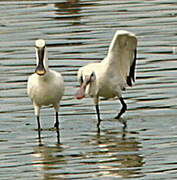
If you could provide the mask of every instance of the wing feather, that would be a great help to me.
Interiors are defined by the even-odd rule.
[[[135,80],[135,75],[136,57],[137,39],[135,35],[134,34],[127,31],[118,30],[114,36],[109,48],[108,55],[110,63],[110,64],[116,66],[117,64],[117,69],[121,75],[130,87],[131,85],[132,87],[132,82],[136,81]]]
[[[127,84],[130,86],[132,86],[132,81],[135,82],[135,73],[136,59],[137,50],[135,50],[134,53],[134,59],[132,65],[131,64],[129,75],[127,77]]]

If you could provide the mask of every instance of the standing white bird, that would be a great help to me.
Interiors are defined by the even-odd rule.
[[[60,101],[64,93],[64,82],[62,77],[61,74],[55,71],[49,69],[48,64],[47,47],[46,49],[45,41],[42,39],[38,39],[40,40],[36,40],[35,45],[36,45],[35,50],[36,48],[36,59],[37,65],[35,71],[35,73],[30,76],[28,80],[27,87],[27,91],[28,95],[31,99],[33,104],[36,117],[37,117],[38,131],[39,142],[41,142],[41,137],[40,130],[41,132],[40,119],[40,110],[41,106],[46,105],[53,105],[54,108],[56,113],[56,121],[54,126],[56,127],[57,133],[57,137],[58,143],[60,142],[59,123],[58,117],[58,113],[60,105]]]
[[[98,129],[101,121],[99,109],[99,97],[112,98],[117,96],[122,104],[122,109],[115,118],[117,119],[120,118],[123,113],[127,110],[127,106],[122,96],[122,90],[125,90],[127,86],[132,86],[132,81],[135,82],[135,73],[136,57],[137,39],[134,34],[127,31],[122,30],[118,30],[115,34],[111,43],[106,57],[99,63],[92,63],[80,68],[78,72],[78,80],[80,83],[80,89],[77,91],[76,96],[77,99],[81,99],[87,95],[93,98],[96,109],[98,120],[97,128],[98,126]],[[124,122],[124,129],[126,126],[126,122]]]

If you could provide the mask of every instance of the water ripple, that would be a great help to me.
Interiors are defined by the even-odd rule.
[[[38,1],[32,0],[20,1],[0,1],[0,9],[1,13],[0,22],[0,98],[1,102],[0,113],[0,139],[1,147],[0,154],[1,160],[0,167],[0,179],[7,179],[106,179],[129,178],[138,179],[176,179],[176,151],[177,147],[176,134],[177,123],[176,118],[176,105],[177,97],[176,92],[177,62],[174,50],[177,46],[176,26],[177,8],[176,0],[122,1],[114,1],[70,0],[50,1],[42,0]],[[124,95],[128,106],[128,110],[123,119],[128,121],[128,128],[126,132],[122,131],[122,124],[113,118],[116,114],[120,107],[118,100],[102,100],[100,104],[102,120],[100,135],[96,127],[97,122],[92,100],[87,98],[81,101],[74,100],[74,94],[78,86],[76,76],[78,68],[90,62],[97,62],[104,58],[113,35],[117,29],[123,29],[135,32],[138,38],[138,62],[136,72],[136,82],[134,87],[128,89]],[[42,123],[42,134],[43,146],[37,146],[36,121],[33,114],[33,107],[26,93],[26,87],[27,77],[34,72],[35,62],[34,41],[39,38],[44,38],[47,43],[51,68],[62,73],[65,81],[66,91],[62,101],[60,117],[61,131],[61,146],[56,145],[56,135],[53,127],[54,113],[51,108],[43,108],[41,113]]]

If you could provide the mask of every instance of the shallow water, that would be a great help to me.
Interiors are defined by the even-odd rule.
[[[176,28],[177,24],[177,5],[176,0],[120,1],[89,0],[47,1],[0,1],[0,91],[0,98],[1,102],[0,111],[0,179],[35,179],[39,180],[68,179],[171,179],[177,179],[177,132],[176,109],[177,95],[176,72],[177,62],[177,55],[174,51],[177,46]],[[138,61],[136,73],[136,85],[125,92],[124,96],[128,106],[128,110],[122,118],[128,122],[128,129],[123,132],[121,123],[113,119],[120,107],[118,101],[114,100],[102,101],[100,105],[102,119],[100,135],[97,131],[95,111],[91,98],[80,101],[75,100],[73,96],[77,89],[76,73],[78,68],[90,62],[96,62],[104,58],[113,35],[118,28],[131,31],[138,36]],[[34,72],[35,62],[34,41],[38,38],[44,38],[47,42],[51,68],[62,73],[65,81],[66,90],[61,105],[60,118],[61,130],[61,145],[56,145],[56,134],[53,128],[54,112],[52,108],[43,108],[41,114],[42,122],[42,138],[43,146],[38,146],[36,123],[33,113],[33,107],[26,93],[26,82],[29,75]]]

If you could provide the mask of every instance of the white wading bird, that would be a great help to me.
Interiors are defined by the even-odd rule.
[[[40,141],[41,143],[41,137],[40,133],[41,129],[40,122],[40,110],[41,106],[46,105],[53,105],[54,108],[56,113],[56,121],[54,126],[56,127],[57,133],[58,143],[60,142],[59,125],[58,114],[60,103],[60,101],[64,93],[64,82],[62,77],[61,74],[48,68],[48,62],[47,49],[45,45],[45,41],[42,39],[40,39],[36,41],[36,57],[37,65],[35,71],[35,73],[30,76],[28,80],[27,87],[27,92],[33,103],[35,114],[37,118],[39,143]]]
[[[87,95],[93,98],[96,109],[98,120],[98,125],[97,123],[98,129],[101,121],[99,109],[99,97],[112,98],[117,96],[122,104],[122,109],[115,118],[117,119],[120,118],[123,113],[127,110],[127,106],[122,96],[122,91],[128,86],[132,86],[132,81],[135,82],[135,73],[136,57],[137,39],[134,34],[127,31],[119,30],[114,36],[109,48],[107,56],[99,63],[92,63],[80,68],[78,72],[78,80],[80,83],[80,89],[77,91],[76,96],[77,99],[81,99]],[[126,126],[126,122],[124,122],[124,129]]]

